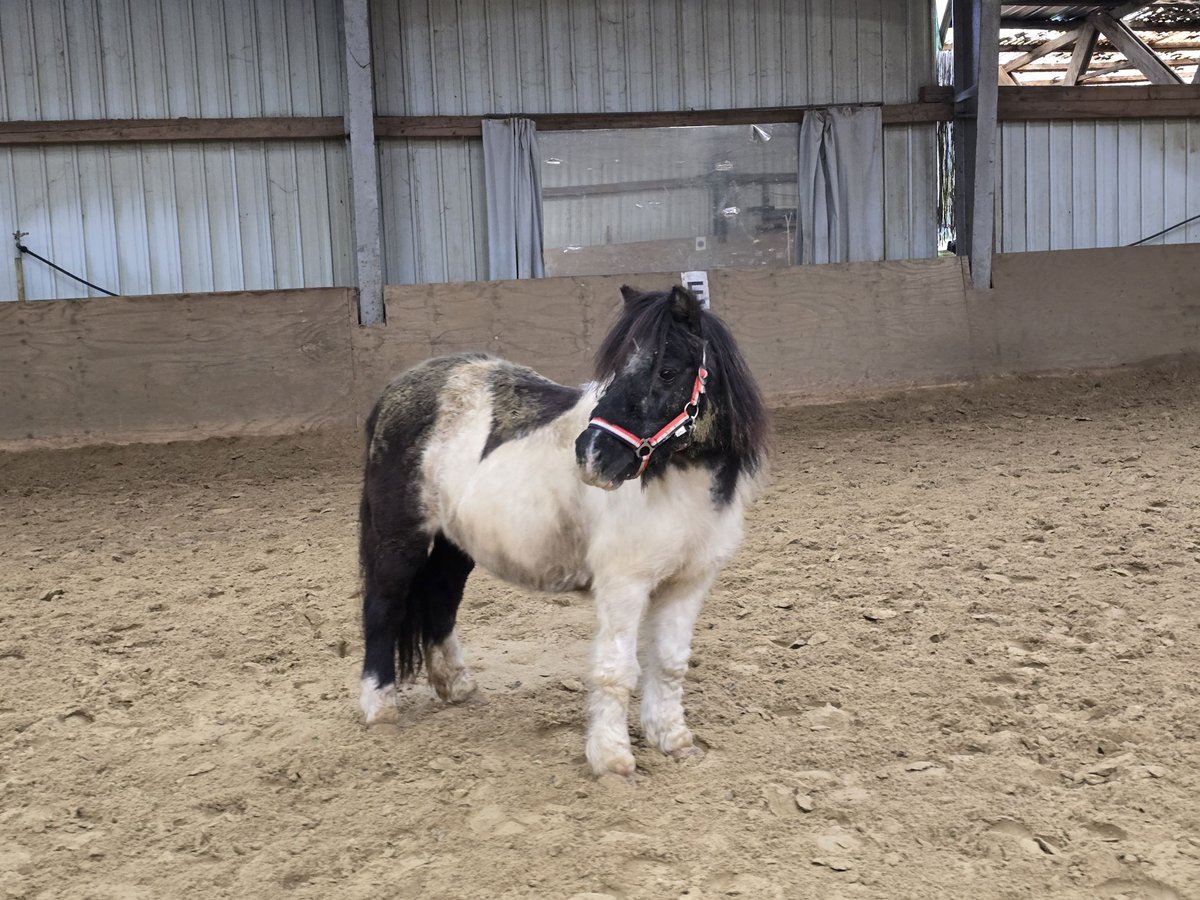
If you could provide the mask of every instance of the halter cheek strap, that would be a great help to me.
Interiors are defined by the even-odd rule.
[[[708,374],[705,353],[699,366],[691,397],[682,412],[651,436],[641,437],[617,425],[599,417],[592,417],[589,421],[589,427],[593,427],[611,434],[631,446],[640,460],[640,465],[633,478],[640,478],[648,466],[654,450],[669,439],[686,435],[693,425],[697,415],[700,396],[705,393],[705,387]]]

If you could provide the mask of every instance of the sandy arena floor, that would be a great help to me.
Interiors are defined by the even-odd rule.
[[[1187,898],[1200,896],[1200,619],[1194,587],[1200,562],[1200,373],[1176,369],[913,393],[880,401],[778,412],[773,484],[751,514],[745,547],[720,581],[700,623],[687,699],[693,728],[710,750],[702,760],[678,765],[640,746],[638,787],[592,781],[583,765],[581,680],[591,625],[587,601],[534,596],[473,576],[460,621],[484,702],[447,709],[423,686],[409,695],[400,726],[363,727],[355,705],[359,647],[355,547],[360,448],[357,434],[0,455],[0,896],[27,898],[821,898]]]

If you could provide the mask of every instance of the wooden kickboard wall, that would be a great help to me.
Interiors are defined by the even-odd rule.
[[[678,272],[641,275],[568,277],[512,282],[390,286],[385,291],[387,326],[359,327],[352,290],[340,288],[250,293],[164,296],[0,304],[0,448],[291,432],[355,426],[390,378],[426,357],[479,349],[526,364],[557,380],[580,384],[589,377],[592,356],[619,307],[621,284],[656,290],[672,283]],[[724,269],[709,272],[714,309],[730,324],[769,401],[828,400],[995,374],[1115,366],[1159,356],[1200,352],[1200,245],[1000,255],[994,260],[995,288],[985,292],[970,291],[964,260],[951,258],[768,269]]]

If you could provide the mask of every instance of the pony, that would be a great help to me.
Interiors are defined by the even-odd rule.
[[[485,354],[467,353],[428,360],[406,372],[385,389],[367,420],[360,540],[364,645],[360,705],[367,723],[395,720],[398,682],[412,680],[424,664],[430,684],[441,699],[454,704],[470,698],[477,685],[465,662],[455,619],[467,579],[476,564],[519,587],[550,592],[587,592],[594,600],[597,622],[588,677],[586,757],[593,773],[632,777],[636,769],[627,723],[629,701],[644,670],[640,712],[645,740],[676,759],[699,754],[681,704],[694,626],[712,582],[742,541],[744,509],[758,489],[766,462],[766,418],[760,392],[726,325],[683,287],[648,293],[626,286],[616,323],[597,349],[594,380],[580,388],[557,384],[527,368]],[[646,633],[640,666],[637,640],[643,619]]]

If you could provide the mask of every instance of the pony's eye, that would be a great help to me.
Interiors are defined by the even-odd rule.
[[[674,380],[676,376],[675,370],[668,368],[662,368],[659,373],[659,377],[666,382],[670,382]]]

